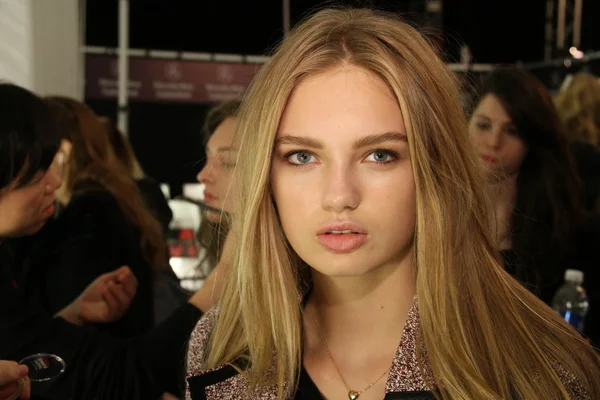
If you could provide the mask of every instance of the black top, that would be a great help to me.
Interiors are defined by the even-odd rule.
[[[89,187],[85,190],[78,192],[60,213],[58,219],[48,224],[26,251],[20,250],[24,253],[23,272],[19,285],[27,297],[43,306],[50,315],[54,315],[70,303],[92,282],[101,275],[125,265],[129,266],[138,281],[136,296],[126,314],[116,322],[98,327],[102,331],[121,338],[137,337],[149,331],[154,325],[153,291],[154,285],[154,268],[144,257],[141,250],[139,230],[124,216],[115,198],[107,191],[98,187]]]
[[[16,286],[13,271],[19,271],[19,265],[12,250],[3,244],[0,248],[0,333],[0,359],[19,361],[26,356],[37,353],[53,353],[63,358],[68,366],[65,373],[51,383],[32,383],[34,399],[65,400],[151,400],[158,399],[166,390],[182,397],[184,362],[189,336],[201,315],[200,311],[188,303],[183,305],[166,321],[139,340],[125,340],[99,333],[96,328],[74,326],[59,318],[52,318],[41,305],[30,299]]]
[[[571,250],[561,254],[551,250],[543,254],[518,254],[513,250],[505,250],[501,252],[506,269],[515,277],[547,304],[551,306],[555,294],[564,281],[564,274],[567,269],[576,269],[584,272],[584,281],[583,286],[587,293],[590,305],[584,326],[584,334],[590,338],[595,345],[600,345],[600,227],[600,216],[593,215],[588,217],[576,232]]]
[[[298,387],[295,395],[294,400],[325,400],[303,366],[300,376]],[[435,397],[431,391],[414,391],[410,392],[387,392],[383,400],[397,400],[401,399],[408,400],[434,400]]]

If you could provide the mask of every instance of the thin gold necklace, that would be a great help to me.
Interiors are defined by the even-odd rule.
[[[372,387],[387,374],[391,367],[391,366],[386,369],[377,379],[361,390],[357,391],[350,389],[349,385],[348,385],[336,364],[324,338],[317,320],[314,315],[313,318],[318,333],[323,346],[326,352],[338,374],[345,386],[348,391],[348,398],[351,400],[355,400],[363,393]]]

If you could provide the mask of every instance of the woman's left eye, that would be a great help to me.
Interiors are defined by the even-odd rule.
[[[397,159],[398,155],[394,152],[387,150],[374,150],[366,157],[366,161],[378,163],[383,164],[388,163]]]

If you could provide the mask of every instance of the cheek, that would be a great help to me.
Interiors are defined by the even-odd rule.
[[[521,139],[515,138],[511,138],[510,142],[508,142],[505,151],[505,158],[508,164],[510,162],[510,166],[514,168],[518,168],[521,164],[525,156],[527,151],[525,146]]]
[[[233,192],[234,187],[233,183],[232,174],[228,172],[222,174],[215,178],[215,180],[217,183],[215,187],[216,191],[215,195],[220,199],[221,203],[221,208],[227,211],[231,211],[231,210],[235,196]]]
[[[293,237],[295,233],[299,231],[298,227],[307,226],[308,221],[311,221],[310,216],[319,208],[320,204],[317,197],[318,189],[312,184],[302,185],[290,176],[276,173],[272,173],[271,184],[271,191],[278,214],[283,228],[290,241],[294,241]]]
[[[407,235],[411,235],[414,230],[416,215],[416,191],[413,178],[411,173],[400,180],[380,188],[369,190],[371,199],[367,204],[372,204],[372,210],[373,216],[379,220],[381,226],[390,233],[390,237],[404,237]]]

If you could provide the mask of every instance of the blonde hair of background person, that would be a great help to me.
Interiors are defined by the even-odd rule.
[[[261,68],[248,93],[240,115],[240,150],[236,171],[236,213],[245,217],[233,219],[232,232],[236,242],[207,351],[205,368],[214,368],[241,358],[249,360],[248,377],[252,387],[277,384],[280,399],[294,388],[302,361],[303,311],[300,299],[310,281],[306,266],[289,246],[279,221],[270,186],[270,171],[277,131],[289,96],[304,78],[341,66],[361,67],[380,78],[397,99],[405,126],[416,191],[416,212],[413,245],[416,288],[421,323],[419,337],[426,350],[421,356],[421,365],[425,356],[431,369],[432,385],[441,399],[492,399],[516,397],[526,399],[568,399],[568,392],[554,368],[558,365],[570,372],[591,398],[600,398],[597,354],[560,317],[507,274],[500,265],[491,228],[493,215],[484,191],[484,179],[470,139],[455,80],[427,41],[410,26],[391,17],[364,10],[333,11],[327,10],[318,13],[295,28],[271,59]]]
[[[586,73],[578,73],[569,78],[568,84],[556,96],[555,102],[560,115],[566,128],[567,136],[570,142],[578,141],[588,143],[600,149],[600,82],[596,76]]]

